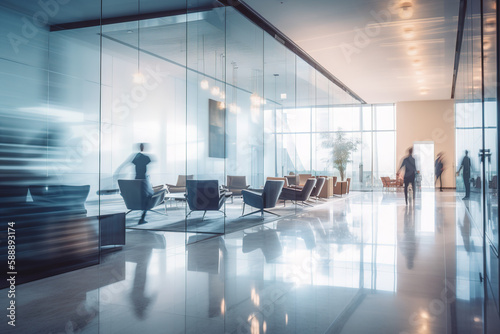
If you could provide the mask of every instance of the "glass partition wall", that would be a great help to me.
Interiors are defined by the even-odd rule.
[[[464,240],[480,240],[474,246],[478,248],[476,255],[469,260],[470,270],[461,272],[475,274],[470,279],[478,280],[477,272],[482,272],[487,283],[481,294],[495,306],[489,309],[500,311],[500,285],[498,275],[500,269],[499,252],[498,187],[498,85],[497,78],[498,56],[497,33],[498,28],[496,3],[484,0],[482,1],[472,1],[467,3],[455,93],[455,113],[457,170],[464,163],[457,178],[457,190],[471,218],[471,225],[461,233]],[[477,292],[471,291],[471,299]]]
[[[376,148],[394,147],[394,106],[364,106],[308,63],[232,7],[220,7],[201,1],[190,3],[175,1],[163,5],[145,0],[129,2],[118,10],[110,0],[94,1],[86,9],[80,4],[67,3],[28,43],[10,36],[9,48],[2,49],[5,78],[9,78],[17,65],[16,73],[39,72],[16,76],[12,88],[25,86],[23,98],[14,93],[4,100],[5,125],[11,117],[14,129],[21,115],[34,130],[28,133],[38,139],[45,136],[36,153],[20,146],[22,154],[40,156],[25,163],[35,165],[23,169],[29,177],[21,177],[23,185],[82,185],[90,188],[84,202],[89,216],[96,217],[130,211],[126,218],[128,228],[219,234],[268,221],[275,217],[264,215],[264,221],[256,214],[240,220],[243,211],[241,195],[237,192],[224,198],[219,209],[204,210],[189,205],[186,186],[192,180],[212,180],[218,190],[227,185],[230,178],[238,175],[249,188],[262,189],[268,177],[283,177],[290,174],[340,176],[338,169],[332,164],[330,144],[338,133],[357,145],[346,167],[345,178],[351,179],[351,189],[369,189],[377,185],[377,171],[388,173],[381,164],[393,160],[378,157]],[[140,151],[148,162],[146,167],[147,181],[155,193],[162,192],[162,205],[144,213],[125,202],[119,181],[136,179],[136,159]],[[19,34],[23,34],[22,17],[40,8],[5,9],[4,17],[17,22]],[[295,214],[300,207],[289,205],[279,211],[280,215]],[[45,179],[40,182],[31,181],[31,177]],[[22,137],[20,143],[34,139]],[[16,183],[5,178],[4,184]],[[246,206],[245,214],[254,209]]]

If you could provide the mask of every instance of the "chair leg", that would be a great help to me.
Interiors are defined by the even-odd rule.
[[[132,211],[134,210],[128,210],[130,211],[126,212],[126,215]]]
[[[266,210],[264,210],[262,211],[279,217],[281,216],[273,212]]]
[[[222,213],[223,213],[224,217],[228,217],[227,216],[224,211],[220,210],[217,210]]]
[[[314,206],[310,204],[305,202],[306,201],[302,201],[302,203],[306,206],[312,207]]]
[[[185,218],[189,218],[187,217],[194,211],[190,211],[186,216]]]
[[[248,216],[254,214],[261,212],[261,210],[255,210],[257,211],[253,211],[249,213],[248,213],[245,215],[240,216],[240,218]]]
[[[203,221],[207,211],[204,211],[204,213],[202,217],[202,221]]]
[[[245,215],[244,214],[245,206],[245,202],[243,202],[243,206],[242,215],[241,216]]]

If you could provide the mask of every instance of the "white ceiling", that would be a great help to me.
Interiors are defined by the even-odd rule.
[[[458,20],[459,0],[295,0],[244,0],[247,4],[297,44],[320,64],[368,103],[391,103],[401,101],[450,99],[451,93],[452,77]],[[137,0],[102,0],[103,17],[126,15],[186,7],[186,2],[190,8],[214,4],[212,0],[171,0],[167,1],[141,0],[139,7]],[[71,6],[60,6],[56,15],[51,18],[51,24],[93,19],[100,13],[100,0],[74,2]],[[36,2],[4,0],[3,5],[31,14],[40,9]]]
[[[390,103],[404,101],[450,99],[458,21],[459,0],[326,0],[245,0],[247,4],[297,44],[314,59],[368,103]]]

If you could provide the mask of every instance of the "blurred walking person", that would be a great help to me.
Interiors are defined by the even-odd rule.
[[[441,193],[443,191],[442,182],[442,174],[444,170],[444,165],[443,154],[441,151],[440,154],[439,152],[435,161],[435,185],[437,182],[439,178],[440,184],[440,189]]]
[[[408,150],[408,155],[403,161],[397,173],[399,175],[401,169],[405,168],[404,179],[404,187],[405,201],[408,206],[408,187],[410,183],[412,185],[413,197],[413,201],[415,201],[415,195],[416,191],[415,182],[416,170],[416,165],[414,157],[412,156],[413,152],[413,148],[411,146]]]
[[[468,150],[465,150],[465,155],[463,159],[460,167],[455,176],[459,176],[459,174],[463,167],[463,174],[462,174],[466,192],[466,194],[463,200],[468,200],[470,196],[470,179],[471,165],[471,161],[469,157],[468,156]]]

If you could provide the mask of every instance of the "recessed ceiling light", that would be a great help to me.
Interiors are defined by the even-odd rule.
[[[485,39],[483,43],[483,48],[484,50],[488,50],[490,49],[492,45],[490,41],[487,39]]]
[[[414,12],[413,4],[412,2],[407,0],[402,0],[404,1],[401,1],[399,6],[398,13],[399,17],[403,19],[408,19],[412,17]]]
[[[421,66],[422,62],[420,59],[415,59],[414,61],[413,59],[412,65],[415,66]]]
[[[422,83],[426,81],[422,78],[421,78],[417,80],[417,83]]]
[[[129,34],[133,33],[133,30],[128,30],[127,33]]]
[[[490,18],[486,19],[484,28],[485,32],[491,32],[495,31],[496,25],[496,19],[492,17],[493,18]]]
[[[423,95],[427,95],[429,91],[429,89],[425,87],[421,87],[420,90],[420,94]]]
[[[415,74],[421,76],[419,75],[423,75],[423,70],[417,70],[416,69]]]
[[[415,45],[411,45],[408,47],[407,54],[411,56],[412,56],[417,54],[418,52],[417,46]]]
[[[410,39],[414,37],[415,35],[415,30],[413,26],[404,26],[403,29],[403,37],[406,39]]]

